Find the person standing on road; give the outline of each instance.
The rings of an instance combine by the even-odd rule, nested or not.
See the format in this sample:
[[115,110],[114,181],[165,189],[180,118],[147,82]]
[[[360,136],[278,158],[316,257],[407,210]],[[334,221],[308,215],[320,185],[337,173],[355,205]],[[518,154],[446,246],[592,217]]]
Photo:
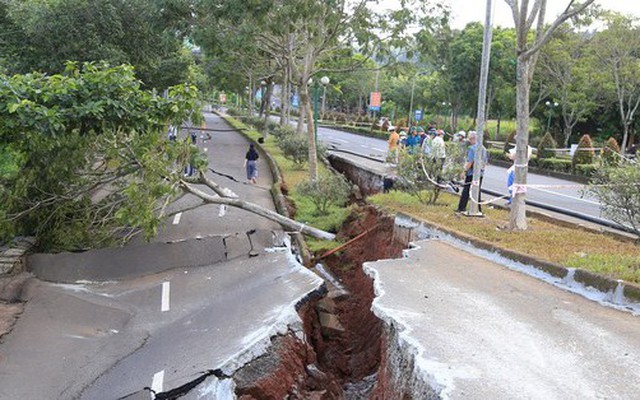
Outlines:
[[245,157],[245,165],[247,178],[248,182],[255,184],[256,183],[258,171],[257,170],[257,162],[259,155],[255,148],[255,144],[251,143]]
[[388,154],[387,159],[391,162],[398,163],[398,147],[400,139],[399,135],[394,127],[389,127],[388,130],[390,132],[388,142]]
[[[461,178],[464,178],[464,186],[457,209],[457,212],[465,212],[469,198],[470,188],[472,184],[473,176],[473,169],[476,151],[480,150],[484,152],[483,157],[483,164],[487,162],[483,146],[478,149],[477,136],[476,131],[470,131],[468,134],[468,140],[470,145],[467,154],[466,162],[464,166],[464,170],[461,175]],[[481,188],[483,177],[484,167],[482,164],[482,168],[478,184],[479,194],[479,203],[481,200]],[[481,206],[479,205],[478,209],[481,213]]]

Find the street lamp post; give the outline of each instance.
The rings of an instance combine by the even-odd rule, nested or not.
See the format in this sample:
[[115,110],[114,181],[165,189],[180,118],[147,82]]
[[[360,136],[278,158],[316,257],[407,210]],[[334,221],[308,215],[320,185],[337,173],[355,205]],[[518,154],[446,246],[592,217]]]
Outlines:
[[548,133],[550,129],[550,125],[553,112],[553,109],[559,105],[557,102],[554,102],[546,101],[545,105],[548,107],[548,118],[547,131]]
[[442,102],[441,104],[443,108],[443,122],[441,127],[439,128],[443,129],[446,121],[446,112],[449,107],[451,107],[451,103],[449,102]]
[[326,90],[328,83],[329,85],[330,79],[326,76],[321,77],[321,82],[323,86],[322,108],[322,117],[324,120],[326,113],[325,115],[326,95]]
[[417,77],[421,75],[424,75],[428,73],[427,71],[418,71],[414,76],[412,80],[412,85],[410,99],[410,105],[407,126],[411,126],[412,119],[413,105],[414,97],[414,93],[416,82]]
[[264,112],[266,116],[266,111],[265,92],[266,86],[267,84],[265,80],[263,80],[260,82],[261,92],[261,100],[260,98],[261,104],[260,111],[260,115],[261,117]]
[[[312,78],[309,79],[309,84],[312,85],[313,91],[314,123],[314,130],[315,140],[317,144],[317,137],[318,123],[319,109],[318,105],[320,94],[321,85],[326,91],[326,86],[329,84],[330,80],[327,76],[323,76],[320,80],[320,86],[317,82],[314,86]],[[324,99],[323,101],[323,111],[324,109]]]

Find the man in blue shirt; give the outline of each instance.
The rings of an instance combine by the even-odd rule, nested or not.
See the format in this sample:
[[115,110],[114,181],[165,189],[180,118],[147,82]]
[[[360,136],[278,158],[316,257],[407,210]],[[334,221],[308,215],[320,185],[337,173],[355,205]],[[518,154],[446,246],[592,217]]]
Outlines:
[[[476,152],[478,148],[477,135],[475,131],[471,131],[468,135],[468,139],[470,144],[468,151],[463,173],[465,180],[463,189],[458,206],[457,212],[465,212],[469,199],[470,190],[473,178],[473,166]],[[482,183],[484,169],[484,165],[487,161],[486,152],[482,146],[481,149],[484,152],[483,157],[483,163],[479,183],[479,191]],[[481,195],[477,201],[481,201]],[[481,212],[481,206],[477,209]]]

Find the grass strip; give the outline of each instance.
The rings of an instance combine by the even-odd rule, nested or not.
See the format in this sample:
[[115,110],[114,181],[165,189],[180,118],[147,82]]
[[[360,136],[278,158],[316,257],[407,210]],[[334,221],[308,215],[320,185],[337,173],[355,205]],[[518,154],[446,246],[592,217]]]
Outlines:
[[380,194],[369,197],[370,202],[394,212],[400,211],[420,219],[424,219],[492,243],[499,247],[527,254],[542,260],[589,271],[615,279],[620,279],[634,283],[640,283],[640,245],[619,240],[613,237],[576,228],[567,227],[534,218],[528,218],[529,230],[522,232],[510,232],[505,229],[508,223],[509,215],[507,210],[483,207],[485,218],[467,218],[454,212],[459,198],[449,194],[443,194],[437,205],[425,205],[409,194],[397,191],[384,194]]

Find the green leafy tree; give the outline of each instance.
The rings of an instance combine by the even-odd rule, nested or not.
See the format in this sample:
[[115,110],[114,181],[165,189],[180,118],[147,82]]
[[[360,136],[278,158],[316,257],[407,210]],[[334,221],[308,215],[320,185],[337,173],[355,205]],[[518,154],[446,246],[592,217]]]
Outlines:
[[316,181],[307,181],[300,184],[296,187],[298,193],[311,199],[316,209],[317,215],[328,215],[331,207],[341,207],[345,205],[351,190],[351,187],[347,181],[342,175],[330,173],[322,176]]
[[[516,135],[517,149],[515,165],[515,185],[527,185],[527,165],[529,137],[530,90],[540,50],[550,39],[555,30],[566,21],[583,13],[595,0],[587,0],[580,2],[568,1],[565,9],[551,24],[546,25],[545,16],[547,1],[543,0],[536,1],[530,8],[525,2],[522,8],[516,0],[506,0],[514,20],[516,35],[516,71],[517,137]],[[525,193],[517,193],[513,199],[510,214],[509,229],[514,230],[527,230]]]
[[462,164],[457,162],[461,149],[456,143],[446,142],[446,158],[443,164],[438,160],[418,154],[403,151],[399,158],[397,170],[397,186],[418,199],[422,204],[436,204],[441,192],[446,189],[446,183],[458,176],[462,170]]
[[[584,56],[589,52],[589,41],[586,35],[571,31],[568,25],[564,32],[560,32],[546,45],[541,53],[540,60],[541,69],[550,88],[550,96],[558,101],[563,121],[563,131],[562,142],[564,147],[568,147],[574,127],[580,122],[585,121],[598,105],[597,101],[599,97],[594,84],[597,69],[591,57]],[[545,112],[552,112],[550,109]]]
[[640,30],[635,19],[613,13],[610,13],[606,21],[608,24],[607,29],[599,33],[594,37],[592,49],[592,56],[601,71],[601,78],[597,81],[602,92],[611,95],[607,96],[616,103],[623,132],[621,147],[624,154],[629,143],[629,139],[637,110],[640,105],[640,70],[638,66],[640,62],[638,51],[640,47]]
[[640,235],[640,166],[637,164],[628,164],[621,167],[608,166],[597,170],[588,190],[599,198],[602,205],[604,215],[613,221],[631,228],[636,234]]
[[42,246],[49,249],[82,248],[119,239],[125,240],[140,229],[153,236],[159,223],[156,202],[173,194],[177,187],[166,182],[163,166],[175,160],[185,161],[191,157],[190,150],[178,145],[164,146],[164,132],[169,122],[179,123],[190,118],[198,120],[191,110],[197,109],[196,88],[185,85],[172,88],[167,99],[143,90],[131,67],[124,66],[112,68],[88,64],[81,68],[70,62],[62,75],[27,74],[1,78],[0,90],[0,144],[11,147],[18,156],[18,174],[3,177],[3,186],[11,188],[1,199],[2,214],[5,218],[1,235],[5,238],[14,234],[29,234],[37,236]]
[[193,64],[190,52],[184,49],[183,42],[186,32],[184,20],[190,17],[189,10],[180,4],[183,0],[135,0],[76,0],[54,1],[24,0],[8,0],[1,2],[0,13],[4,10],[4,21],[0,18],[0,26],[12,34],[3,37],[6,51],[10,56],[5,59],[5,64],[11,73],[23,73],[38,71],[53,74],[62,72],[67,61],[106,61],[111,65],[128,64],[135,66],[137,76],[143,81],[145,86],[161,89],[185,81]]

